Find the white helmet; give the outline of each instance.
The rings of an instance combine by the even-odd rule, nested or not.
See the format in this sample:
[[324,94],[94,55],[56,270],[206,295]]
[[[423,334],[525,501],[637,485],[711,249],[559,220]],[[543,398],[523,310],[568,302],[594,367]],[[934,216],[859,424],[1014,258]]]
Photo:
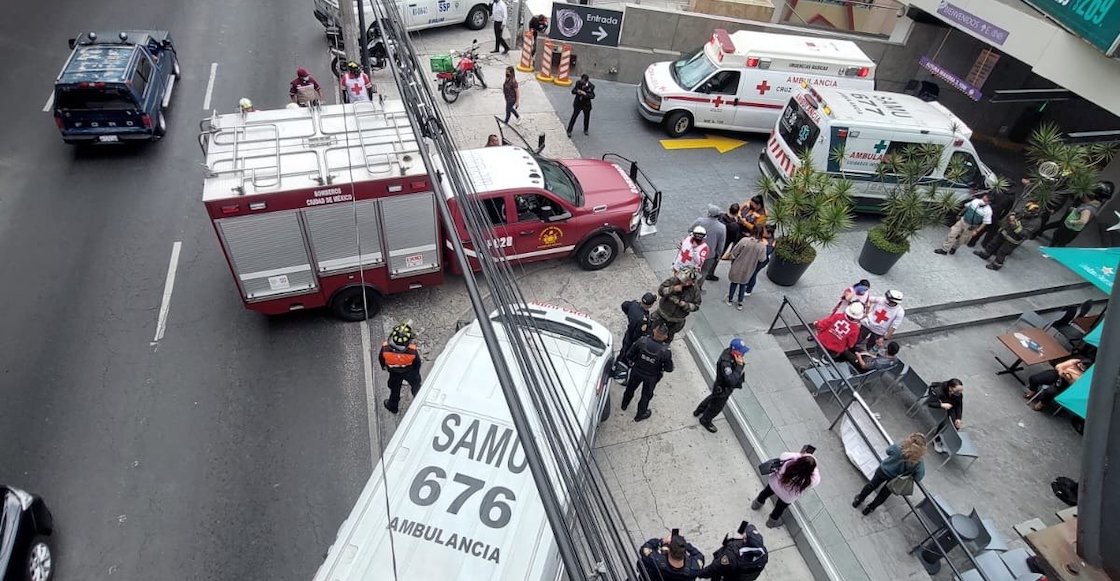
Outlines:
[[903,293],[900,291],[891,289],[886,291],[885,298],[890,302],[901,302],[903,299]]
[[702,239],[706,237],[706,230],[703,226],[697,225],[691,230],[692,237],[698,239]]
[[859,302],[854,302],[849,304],[845,310],[845,314],[849,317],[855,319],[862,319],[865,313],[863,304]]

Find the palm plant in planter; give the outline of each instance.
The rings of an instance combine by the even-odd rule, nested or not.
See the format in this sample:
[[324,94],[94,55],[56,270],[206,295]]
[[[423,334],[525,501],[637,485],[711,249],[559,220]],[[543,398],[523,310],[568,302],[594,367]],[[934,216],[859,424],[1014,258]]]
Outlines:
[[1055,124],[1045,123],[1033,131],[1029,139],[1026,154],[1032,168],[1029,177],[1032,185],[1025,193],[1025,197],[1040,204],[1044,208],[1056,209],[1061,207],[1066,200],[1075,200],[1092,192],[1099,179],[1101,170],[1115,157],[1117,146],[1113,143],[1072,144],[1066,142],[1060,129]]
[[831,245],[842,231],[852,226],[852,195],[853,183],[813,169],[810,150],[806,150],[799,155],[799,164],[788,179],[780,182],[764,175],[759,179],[756,187],[758,192],[768,198],[768,221],[776,226],[777,233],[773,258],[767,270],[767,277],[777,285],[792,286],[801,277],[816,257],[816,248]]
[[[910,248],[910,242],[923,228],[942,223],[946,214],[955,212],[959,205],[956,195],[950,190],[940,188],[927,178],[939,164],[944,149],[942,145],[927,143],[906,145],[884,157],[877,169],[876,178],[887,193],[882,209],[883,215],[881,223],[870,230],[859,258],[860,267],[874,274],[885,274]],[[950,181],[960,183],[968,170],[961,162],[950,161],[945,171],[945,178]]]

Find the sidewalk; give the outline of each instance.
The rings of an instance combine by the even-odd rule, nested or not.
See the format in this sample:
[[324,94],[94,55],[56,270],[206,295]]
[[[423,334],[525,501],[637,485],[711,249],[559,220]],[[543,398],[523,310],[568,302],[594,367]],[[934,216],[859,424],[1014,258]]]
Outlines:
[[[627,530],[636,550],[642,542],[676,527],[709,558],[724,536],[745,519],[755,523],[763,533],[771,556],[763,579],[809,579],[813,576],[787,529],[766,529],[764,523],[767,513],[750,511],[751,497],[763,487],[752,462],[723,419],[716,420],[721,432],[710,435],[689,413],[706,393],[708,382],[681,339],[672,345],[676,369],[660,383],[651,407],[655,416],[641,423],[633,422],[633,407],[627,413],[618,409],[623,387],[611,385],[612,416],[599,430],[594,453],[612,486],[610,490],[626,518]],[[659,277],[643,258],[627,252],[608,268],[597,272],[582,271],[571,261],[558,261],[519,267],[521,289],[527,299],[563,304],[586,313],[621,337],[625,322],[618,306],[622,300],[638,297],[661,282]],[[514,52],[506,57],[490,57],[491,36],[455,27],[413,35],[413,43],[424,63],[430,55],[468,46],[472,38],[478,38],[487,56],[481,60],[489,89],[468,91],[453,105],[440,104],[456,143],[465,148],[482,147],[488,134],[497,132],[493,116],[504,114],[500,84],[506,63],[513,64]],[[384,316],[388,326],[393,320],[423,320],[424,356],[433,359],[452,332],[454,318],[472,318],[458,279],[451,279],[442,287],[408,293],[385,307]],[[580,157],[580,153],[565,134],[563,126],[540,84],[526,73],[517,73],[521,86],[522,133],[534,143],[539,132],[546,135],[545,153],[551,157]],[[383,74],[374,79],[387,95],[392,87]]]

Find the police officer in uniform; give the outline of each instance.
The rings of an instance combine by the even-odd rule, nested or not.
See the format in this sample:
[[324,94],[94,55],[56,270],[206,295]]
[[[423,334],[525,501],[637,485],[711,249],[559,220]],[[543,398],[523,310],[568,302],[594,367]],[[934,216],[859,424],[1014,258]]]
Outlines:
[[700,308],[702,298],[700,288],[695,284],[700,275],[694,267],[687,266],[659,285],[657,293],[660,298],[657,309],[651,316],[650,325],[655,326],[664,325],[667,329],[667,340],[671,342],[676,333],[684,329],[686,316]]
[[712,563],[699,572],[698,577],[715,581],[754,581],[760,576],[768,561],[768,553],[763,541],[763,537],[753,525],[743,521],[740,526],[737,536],[726,535],[721,547],[714,552]]
[[678,529],[673,529],[669,536],[662,538],[652,538],[642,545],[639,551],[638,570],[643,574],[643,578],[655,581],[694,581],[705,565],[703,554],[680,535]]
[[420,375],[421,361],[420,355],[414,342],[414,334],[409,324],[400,324],[393,328],[387,341],[383,342],[378,358],[382,370],[388,371],[388,387],[390,391],[389,399],[383,402],[384,407],[393,414],[398,413],[400,394],[403,382],[407,381],[411,389],[411,394],[415,397],[420,389],[422,380]]
[[665,372],[672,372],[674,368],[671,351],[666,344],[667,331],[663,326],[653,327],[652,334],[639,338],[629,350],[627,356],[632,363],[622,402],[621,409],[626,410],[639,384],[643,387],[639,399],[635,421],[642,421],[653,415],[648,406],[653,396],[656,385]]
[[656,301],[656,296],[648,292],[643,295],[640,301],[628,300],[621,303],[621,310],[627,317],[627,325],[618,359],[614,371],[614,378],[620,382],[625,380],[627,371],[631,364],[627,356],[630,348],[636,340],[648,332],[649,312],[652,306]]
[[722,411],[733,390],[742,387],[744,379],[744,369],[743,356],[750,350],[740,338],[734,338],[730,343],[729,347],[723,350],[716,363],[716,377],[710,394],[699,403],[693,414],[709,432],[714,433],[718,431],[712,422],[713,418]]

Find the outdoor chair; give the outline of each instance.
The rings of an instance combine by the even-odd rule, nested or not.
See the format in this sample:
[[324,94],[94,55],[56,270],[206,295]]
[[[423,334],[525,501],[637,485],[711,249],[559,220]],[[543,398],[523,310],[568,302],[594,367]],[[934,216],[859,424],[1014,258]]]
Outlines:
[[969,515],[969,517],[976,525],[980,533],[977,537],[978,538],[964,542],[971,553],[979,553],[985,551],[996,551],[1003,552],[1009,549],[1006,541],[996,527],[995,523],[989,519],[980,517],[975,507]]
[[1044,330],[1049,329],[1056,319],[1055,317],[1043,315],[1033,311],[1026,311],[1020,315],[1016,321],[1016,325],[1039,328]]
[[853,377],[853,372],[850,365],[846,362],[840,362],[834,367],[822,360],[802,371],[802,376],[812,386],[814,398],[825,391],[837,391],[844,389],[844,379]]
[[[944,523],[945,516],[950,516],[956,514],[952,506],[942,496],[938,495],[931,498],[927,496],[915,506],[915,511],[919,512],[927,521],[935,526]],[[904,516],[903,520],[912,514],[912,512]],[[937,510],[938,505],[941,509],[941,515]]]
[[[986,551],[974,556],[978,569],[973,569],[962,573],[960,579],[967,581],[974,580],[979,581],[986,578],[989,581],[1017,581],[1012,573],[1000,558],[999,553],[992,551]],[[979,570],[985,572],[982,577]]]
[[1034,555],[1026,549],[1022,548],[1017,548],[1000,554],[1000,558],[1011,572],[1017,578],[1025,578],[1032,573],[1027,563],[1028,558]]
[[965,470],[978,458],[978,452],[968,433],[958,432],[950,422],[943,431],[939,434],[947,456],[946,460],[941,464],[939,468],[944,467],[953,457],[958,456],[972,458]]
[[915,397],[915,401],[906,412],[906,417],[914,417],[918,412],[934,395],[932,385],[924,380],[911,368],[899,380],[909,393]]

